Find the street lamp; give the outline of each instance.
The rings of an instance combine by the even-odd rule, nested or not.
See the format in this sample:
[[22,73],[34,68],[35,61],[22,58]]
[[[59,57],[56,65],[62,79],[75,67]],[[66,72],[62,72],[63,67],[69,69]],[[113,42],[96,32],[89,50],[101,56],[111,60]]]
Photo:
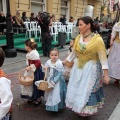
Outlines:
[[9,58],[14,57],[18,56],[17,55],[17,52],[15,48],[14,47],[14,40],[13,35],[12,24],[11,17],[10,8],[10,4],[9,0],[6,0],[7,4],[7,10],[6,23],[6,35],[7,49],[5,51],[5,56]]

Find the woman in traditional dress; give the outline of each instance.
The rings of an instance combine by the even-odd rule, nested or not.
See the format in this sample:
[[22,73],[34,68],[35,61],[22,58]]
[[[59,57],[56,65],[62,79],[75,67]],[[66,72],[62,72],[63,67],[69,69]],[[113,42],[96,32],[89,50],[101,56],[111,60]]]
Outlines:
[[[70,77],[67,90],[66,99],[66,106],[76,113],[80,115],[81,116],[89,116],[94,114],[98,112],[98,108],[102,108],[102,106],[104,103],[104,93],[102,87],[103,79],[106,84],[108,84],[110,79],[108,75],[108,67],[106,53],[105,46],[103,41],[100,35],[93,32],[94,30],[93,21],[91,17],[86,16],[79,19],[79,29],[81,34],[77,36],[76,41],[75,39],[74,47],[72,53],[68,56],[66,60],[62,61],[64,65],[67,61],[71,62],[74,58],[74,64],[70,72]],[[103,69],[103,73],[102,71]],[[104,79],[103,77],[104,75]]]
[[115,79],[115,80],[114,84],[118,86],[119,86],[120,74],[120,22],[119,22],[115,24],[112,31],[111,38],[111,43],[110,41],[111,45],[110,43],[111,46],[109,55],[108,59],[109,71],[109,76]]

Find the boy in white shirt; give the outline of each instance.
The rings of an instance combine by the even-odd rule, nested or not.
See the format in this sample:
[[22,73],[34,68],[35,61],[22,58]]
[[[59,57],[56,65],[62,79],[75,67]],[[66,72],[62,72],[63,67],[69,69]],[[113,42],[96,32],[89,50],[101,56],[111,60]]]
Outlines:
[[[0,120],[10,120],[10,112],[12,100],[13,100],[13,96],[11,90],[11,82],[8,78],[7,80],[7,77],[4,72],[0,69]],[[0,67],[3,65],[5,56],[4,57],[4,53],[1,47],[0,49]]]

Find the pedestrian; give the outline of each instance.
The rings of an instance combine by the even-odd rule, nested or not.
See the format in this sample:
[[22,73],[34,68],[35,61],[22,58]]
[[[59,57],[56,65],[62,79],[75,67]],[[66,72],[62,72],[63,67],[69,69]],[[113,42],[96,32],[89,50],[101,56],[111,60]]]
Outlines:
[[74,38],[70,40],[70,46],[68,51],[68,55],[69,54],[72,52],[74,44],[75,38]]
[[[10,108],[11,110],[11,104],[13,100],[13,96],[11,90],[11,82],[7,77],[5,73],[0,69],[0,120],[10,120],[11,113]],[[3,65],[5,56],[4,57],[4,53],[1,47],[0,49],[0,67]]]
[[119,54],[120,48],[120,36],[119,32],[120,26],[120,22],[116,23],[113,27],[111,37],[110,46],[111,46],[108,58],[109,72],[110,77],[115,79],[114,85],[115,85],[119,86],[120,84],[119,85],[120,77],[120,52]]
[[[66,81],[68,82],[70,75],[71,65],[75,64],[74,63],[73,61],[70,63],[66,63],[65,66],[64,76]],[[73,38],[70,42],[70,46],[68,51],[67,56],[71,53],[72,53],[73,48],[75,39]]]
[[42,39],[41,40],[42,44],[43,54],[44,57],[48,57],[51,49],[52,37],[50,33],[49,26],[53,25],[52,24],[52,20],[49,15],[49,13],[44,12],[40,14],[42,15],[41,16],[38,23],[40,25],[41,29],[41,35]]
[[61,15],[60,18],[60,22],[64,25],[66,25],[66,19],[65,15]]
[[36,21],[35,16],[34,18],[34,13],[31,13],[30,22],[35,21]]
[[[107,85],[108,84],[110,79],[108,75],[108,68],[106,52],[105,46],[103,41],[100,35],[94,33],[94,28],[93,21],[91,17],[86,16],[79,19],[79,27],[80,33],[75,40],[75,41],[72,53],[68,56],[66,60],[63,61],[63,65],[64,64],[68,61],[70,62],[74,60],[74,64],[72,68],[68,85],[67,89],[66,100],[66,107],[69,108],[76,113],[81,116],[90,116],[98,112],[98,108],[102,108],[102,107],[104,103],[104,94],[102,86],[103,81],[104,78],[104,81]],[[102,74],[102,69],[105,72],[103,73]]]
[[26,16],[26,12],[22,12],[22,18],[23,22],[29,21],[27,17]]
[[50,58],[45,64],[45,68],[47,68],[49,70],[48,73],[47,81],[53,86],[53,89],[49,92],[45,92],[46,110],[49,111],[57,112],[60,110],[58,109],[63,109],[65,106],[66,89],[66,85],[65,81],[63,77],[63,73],[64,69],[62,62],[59,58],[59,51],[55,48],[51,50],[50,53]]
[[52,22],[56,22],[55,15],[54,14],[51,16]]
[[28,99],[28,103],[30,103],[34,102],[35,105],[39,105],[41,102],[41,96],[44,96],[44,92],[40,90],[38,90],[36,85],[34,83],[39,80],[42,80],[44,77],[44,73],[42,71],[41,63],[39,54],[37,50],[36,51],[37,45],[37,44],[33,39],[29,39],[25,41],[25,47],[28,53],[26,55],[26,63],[28,67],[26,67],[26,70],[30,70],[31,69],[34,73],[34,77],[33,88],[33,92],[32,97],[21,95],[22,98],[26,98]]
[[74,20],[74,19],[71,15],[69,21],[70,22],[72,22],[73,24]]
[[6,27],[6,25],[4,23],[6,22],[6,18],[3,12],[0,12],[0,35],[3,35],[4,34],[4,30]]

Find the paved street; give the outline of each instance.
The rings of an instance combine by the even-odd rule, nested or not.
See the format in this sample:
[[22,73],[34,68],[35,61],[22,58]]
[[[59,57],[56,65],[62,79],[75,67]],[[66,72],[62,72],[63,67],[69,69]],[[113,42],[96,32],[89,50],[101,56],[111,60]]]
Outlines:
[[[113,81],[111,79],[111,82],[108,86],[104,85],[104,89],[106,97],[105,102],[105,104],[102,109],[99,110],[98,114],[95,115],[91,117],[86,118],[88,117],[83,118],[77,115],[69,110],[65,109],[57,113],[49,112],[45,111],[45,108],[44,103],[43,103],[38,106],[34,106],[34,104],[27,104],[25,99],[21,99],[20,96],[20,86],[18,78],[18,71],[26,66],[25,63],[25,53],[21,52],[18,52],[18,56],[15,58],[7,58],[6,57],[5,62],[2,68],[8,75],[9,79],[11,79],[12,83],[12,91],[14,96],[13,105],[13,111],[12,120],[108,120],[113,111],[119,102],[120,100],[120,88],[117,87],[113,85]],[[68,46],[66,46],[65,49],[60,52],[60,57],[61,59],[65,59],[67,52]],[[43,64],[47,61],[48,58],[41,57],[41,60]],[[120,120],[118,119],[113,119],[116,120]]]

